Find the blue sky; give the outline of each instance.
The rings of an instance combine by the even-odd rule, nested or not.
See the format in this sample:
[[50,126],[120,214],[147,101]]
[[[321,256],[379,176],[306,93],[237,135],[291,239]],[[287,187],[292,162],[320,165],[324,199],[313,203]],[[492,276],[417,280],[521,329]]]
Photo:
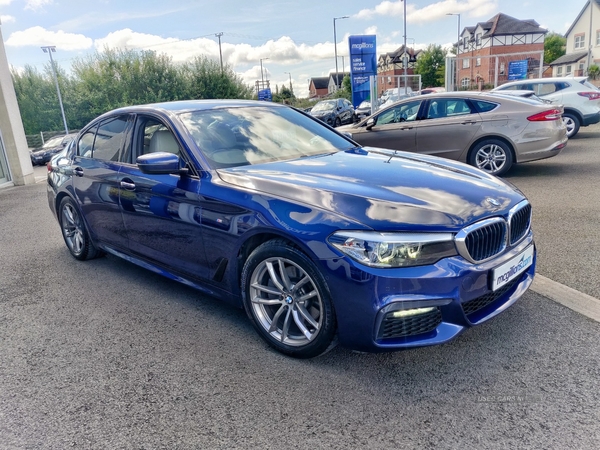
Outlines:
[[[308,0],[221,0],[217,1],[193,0],[162,1],[148,0],[0,0],[0,13],[2,32],[9,64],[17,69],[28,64],[42,70],[49,59],[40,46],[53,45],[58,49],[53,59],[68,72],[74,59],[110,47],[151,49],[171,55],[174,61],[185,61],[200,54],[219,59],[219,47],[215,33],[221,33],[223,57],[246,82],[253,85],[261,76],[260,60],[263,59],[263,72],[273,85],[288,83],[291,75],[294,90],[299,97],[308,95],[308,79],[335,71],[333,17],[350,16],[336,21],[338,66],[348,68],[347,36],[354,34],[377,34],[378,53],[394,50],[403,43],[403,3],[398,0],[344,0],[340,1]],[[458,18],[447,13],[461,13],[461,27],[474,25],[501,12],[520,19],[533,19],[548,30],[564,33],[583,7],[587,0],[566,1],[562,0],[408,0],[407,5],[407,43],[422,49],[431,43],[449,47],[456,39]]]

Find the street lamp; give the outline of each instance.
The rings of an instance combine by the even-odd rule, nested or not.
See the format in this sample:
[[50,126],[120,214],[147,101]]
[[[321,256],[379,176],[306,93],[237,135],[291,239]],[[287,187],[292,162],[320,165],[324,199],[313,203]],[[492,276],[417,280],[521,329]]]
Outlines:
[[336,25],[336,20],[339,20],[349,18],[349,16],[340,16],[342,17],[337,17],[333,18],[334,38],[334,42],[335,64],[335,68],[336,70],[335,75],[336,81],[335,89],[337,92],[339,82],[338,67],[337,50],[337,46]]
[[403,35],[404,41],[404,53],[403,57],[404,75],[404,91],[405,95],[408,91],[407,86],[407,77],[408,61],[407,44],[406,21],[406,0],[402,0],[403,2],[403,17],[404,37]]
[[262,58],[261,60],[260,58],[261,72],[261,79],[262,83],[261,88],[264,89],[264,79],[263,66],[262,61],[265,60],[269,60],[269,58]]
[[53,60],[52,56],[52,52],[56,52],[56,46],[43,46],[42,49],[44,53],[48,53],[49,55],[53,73],[53,75],[56,86],[58,97],[60,107],[66,134],[69,133],[66,119],[64,111],[62,99],[57,77],[56,71]]
[[293,93],[292,82],[292,76],[290,72],[284,72],[284,73],[289,75],[290,89],[290,93]]
[[458,59],[460,43],[460,20],[461,14],[459,13],[448,13],[445,15],[456,16],[457,16],[457,32],[456,55],[456,83],[455,90],[458,91],[459,89],[459,59]]

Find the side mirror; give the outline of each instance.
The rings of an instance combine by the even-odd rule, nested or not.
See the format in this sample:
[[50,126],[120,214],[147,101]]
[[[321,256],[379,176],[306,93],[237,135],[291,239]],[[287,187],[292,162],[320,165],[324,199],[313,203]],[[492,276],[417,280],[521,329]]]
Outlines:
[[179,156],[171,153],[161,152],[157,152],[139,156],[136,160],[136,162],[142,173],[149,174],[164,174],[183,173],[188,171],[180,168],[180,160]]
[[375,118],[369,118],[367,121],[366,125],[366,129],[369,130],[371,130],[375,124]]

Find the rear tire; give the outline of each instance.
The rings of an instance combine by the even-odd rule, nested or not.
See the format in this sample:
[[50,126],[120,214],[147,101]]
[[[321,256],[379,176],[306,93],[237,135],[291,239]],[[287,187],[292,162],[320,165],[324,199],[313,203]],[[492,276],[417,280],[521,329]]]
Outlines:
[[73,257],[81,261],[92,259],[98,257],[101,253],[92,243],[83,219],[74,201],[69,197],[64,197],[60,203],[59,210],[59,221],[63,237],[68,248]]
[[571,113],[563,113],[563,122],[567,128],[567,137],[570,138],[574,137],[578,132],[580,128],[580,122],[577,116]]
[[324,278],[315,265],[304,253],[284,240],[277,239],[266,242],[255,249],[245,263],[242,274],[243,303],[245,310],[258,334],[272,347],[282,353],[297,358],[312,358],[327,352],[335,346],[337,342],[335,338],[336,324],[332,301]]
[[468,162],[475,167],[495,176],[500,176],[506,173],[513,164],[513,156],[512,151],[506,143],[497,139],[485,139],[474,146],[470,153]]

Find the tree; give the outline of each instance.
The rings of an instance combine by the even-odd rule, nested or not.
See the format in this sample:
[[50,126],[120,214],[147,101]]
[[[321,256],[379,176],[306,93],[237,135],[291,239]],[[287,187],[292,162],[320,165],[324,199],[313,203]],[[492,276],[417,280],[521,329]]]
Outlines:
[[550,32],[552,33],[547,34],[544,41],[544,63],[547,64],[551,63],[560,57],[566,54],[566,38],[559,34],[554,32]]
[[421,82],[424,87],[436,87],[441,86],[445,83],[441,79],[440,81],[438,73],[441,73],[443,68],[445,67],[445,52],[441,46],[442,45],[430,44],[427,49],[421,52],[416,62],[415,73],[421,75]]
[[349,75],[345,75],[342,81],[340,89],[338,89],[335,93],[334,98],[345,98],[350,101],[352,101],[352,95],[351,80]]
[[[251,98],[253,92],[229,66],[221,67],[218,61],[201,56],[186,64],[175,64],[170,56],[152,51],[142,51],[106,49],[103,51],[75,61],[72,67],[72,75],[68,76],[58,67],[58,79],[69,129],[79,129],[102,113],[121,106],[187,99]],[[49,64],[42,75],[30,66],[19,72],[13,72],[13,79],[26,134],[36,134],[42,131],[59,130],[64,129],[51,68]]]
[[295,96],[289,88],[284,85],[282,85],[281,89],[277,89],[277,92],[273,96],[273,102],[284,103],[289,104],[293,104],[295,100]]
[[[51,67],[48,63],[43,74],[39,72],[34,67],[26,65],[22,72],[13,71],[12,76],[21,114],[24,129],[27,134],[35,134],[43,130],[59,130],[64,129],[56,88]],[[65,82],[67,78],[62,71],[56,70],[61,93],[65,92]],[[63,96],[63,102],[66,111],[69,97]]]

